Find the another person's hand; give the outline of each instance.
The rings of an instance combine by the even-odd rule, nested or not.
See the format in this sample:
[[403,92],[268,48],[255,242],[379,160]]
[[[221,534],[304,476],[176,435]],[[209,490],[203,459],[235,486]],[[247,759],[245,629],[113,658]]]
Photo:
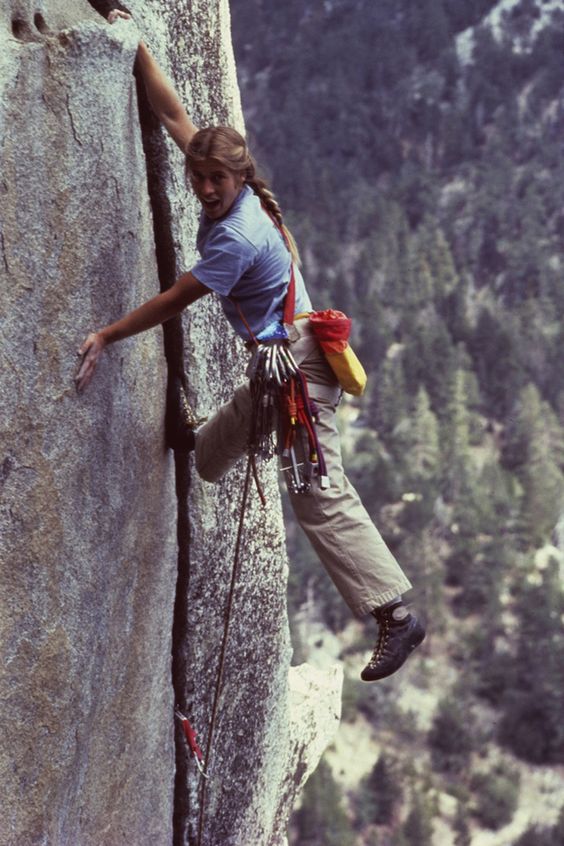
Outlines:
[[111,24],[115,23],[118,19],[131,20],[132,16],[129,14],[120,10],[115,9],[110,11],[107,18],[108,22]]
[[90,382],[94,374],[99,359],[106,345],[106,342],[100,333],[95,332],[88,335],[88,336],[77,353],[83,357],[77,376],[75,378],[76,387],[78,392],[82,392]]

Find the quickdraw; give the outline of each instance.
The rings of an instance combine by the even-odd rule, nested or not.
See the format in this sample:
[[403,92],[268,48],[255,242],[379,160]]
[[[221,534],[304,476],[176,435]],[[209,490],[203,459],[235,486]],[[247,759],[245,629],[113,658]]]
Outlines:
[[309,396],[306,380],[296,363],[286,341],[278,340],[271,342],[257,343],[248,371],[251,386],[252,406],[252,418],[249,442],[249,451],[254,457],[269,458],[277,454],[282,457],[282,467],[289,490],[294,493],[308,493],[315,479],[322,489],[330,487],[326,467],[315,426],[318,421],[317,408]]
[[204,778],[209,778],[205,770],[205,763],[203,759],[203,754],[198,744],[196,737],[197,737],[196,733],[187,717],[177,708],[175,710],[175,715],[181,722],[185,737],[189,748],[195,760],[199,771]]

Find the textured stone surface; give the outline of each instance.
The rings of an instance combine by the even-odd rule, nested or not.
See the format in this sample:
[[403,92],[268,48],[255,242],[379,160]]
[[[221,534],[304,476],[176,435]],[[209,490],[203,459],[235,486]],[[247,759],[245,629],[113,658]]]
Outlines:
[[162,432],[164,377],[161,330],[154,330],[109,351],[90,390],[81,397],[75,393],[76,350],[90,328],[107,322],[157,292],[151,220],[131,69],[136,47],[135,32],[113,31],[84,3],[74,3],[41,9],[51,36],[34,29],[34,6],[13,5],[33,35],[33,41],[12,37],[10,9],[4,4],[0,36],[2,149],[0,169],[2,306],[0,411],[2,419],[0,466],[2,567],[0,767],[4,800],[0,824],[1,846],[41,844],[84,846],[171,842],[174,756],[171,716],[170,650],[176,563],[173,465],[164,450]]
[[[193,261],[198,207],[185,186],[182,155],[167,138],[143,124],[156,226],[155,244],[132,64],[139,30],[173,79],[198,125],[225,121],[243,128],[230,43],[228,6],[225,1],[128,2],[137,22],[107,26],[85,1],[32,3],[0,0],[0,64],[0,271],[2,275],[0,512],[2,547],[2,644],[0,782],[9,807],[0,820],[0,845],[103,846],[195,843],[199,813],[198,778],[179,733],[174,794],[173,706],[175,697],[192,720],[205,746],[237,529],[244,463],[216,487],[199,481],[188,462],[176,461],[176,498],[173,460],[164,450],[162,429],[165,365],[160,328],[110,348],[89,390],[78,398],[73,387],[77,347],[89,329],[110,322],[158,291],[158,279],[189,269]],[[290,650],[285,601],[287,568],[274,464],[260,468],[270,507],[263,509],[253,488],[247,515],[224,686],[213,752],[202,845],[275,846],[281,842],[292,801],[336,725],[339,679],[330,673],[324,681],[299,668],[301,707],[287,682]],[[242,377],[246,354],[210,297],[194,306],[173,332],[169,364],[176,354],[187,370],[192,401],[203,415],[225,400]],[[180,595],[176,605],[173,679],[170,658],[177,565],[176,528],[180,538]]]
[[281,788],[278,792],[278,810],[273,819],[273,843],[280,842],[280,846],[284,846],[287,814],[286,809],[293,806],[307,779],[314,770],[326,748],[335,738],[341,715],[341,693],[343,682],[343,666],[336,662],[329,668],[320,671],[305,663],[290,669],[288,678],[289,694],[289,724],[286,772],[280,772]]

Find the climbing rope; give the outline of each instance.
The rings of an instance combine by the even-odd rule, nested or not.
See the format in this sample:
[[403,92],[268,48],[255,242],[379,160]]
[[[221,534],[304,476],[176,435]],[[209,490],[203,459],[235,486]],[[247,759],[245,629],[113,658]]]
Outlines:
[[[249,453],[240,511],[236,545],[229,592],[226,609],[224,630],[220,654],[220,659],[213,700],[211,718],[208,733],[205,755],[206,769],[208,768],[211,757],[213,739],[223,679],[227,644],[233,601],[239,570],[239,562],[245,515],[250,484],[251,474],[254,464],[253,455]],[[196,846],[201,846],[203,834],[208,773],[201,771],[200,806]]]
[[[226,654],[234,595],[240,568],[240,556],[244,524],[251,478],[253,475],[261,502],[265,506],[266,500],[259,481],[256,463],[257,458],[269,458],[278,453],[287,464],[283,468],[289,489],[296,493],[307,493],[314,481],[323,489],[329,486],[326,466],[316,431],[317,410],[308,393],[307,380],[294,360],[285,337],[259,343],[242,313],[240,305],[234,301],[254,347],[253,356],[249,369],[252,411],[247,465],[240,510],[231,580],[225,614],[225,621],[211,715],[204,758],[196,742],[196,736],[187,718],[178,710],[177,715],[181,720],[188,744],[200,771],[200,802],[196,846],[201,846],[204,830],[207,790],[214,734],[223,682]],[[295,293],[294,269],[292,265],[290,282],[284,310],[284,323],[292,324],[294,319]]]

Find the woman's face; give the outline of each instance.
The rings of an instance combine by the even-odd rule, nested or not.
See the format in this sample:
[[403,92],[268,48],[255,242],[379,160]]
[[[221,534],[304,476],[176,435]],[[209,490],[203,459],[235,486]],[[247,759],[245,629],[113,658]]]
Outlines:
[[224,216],[229,210],[242,189],[244,182],[244,175],[235,173],[214,159],[209,159],[194,166],[190,171],[190,179],[193,189],[207,216],[214,220]]

